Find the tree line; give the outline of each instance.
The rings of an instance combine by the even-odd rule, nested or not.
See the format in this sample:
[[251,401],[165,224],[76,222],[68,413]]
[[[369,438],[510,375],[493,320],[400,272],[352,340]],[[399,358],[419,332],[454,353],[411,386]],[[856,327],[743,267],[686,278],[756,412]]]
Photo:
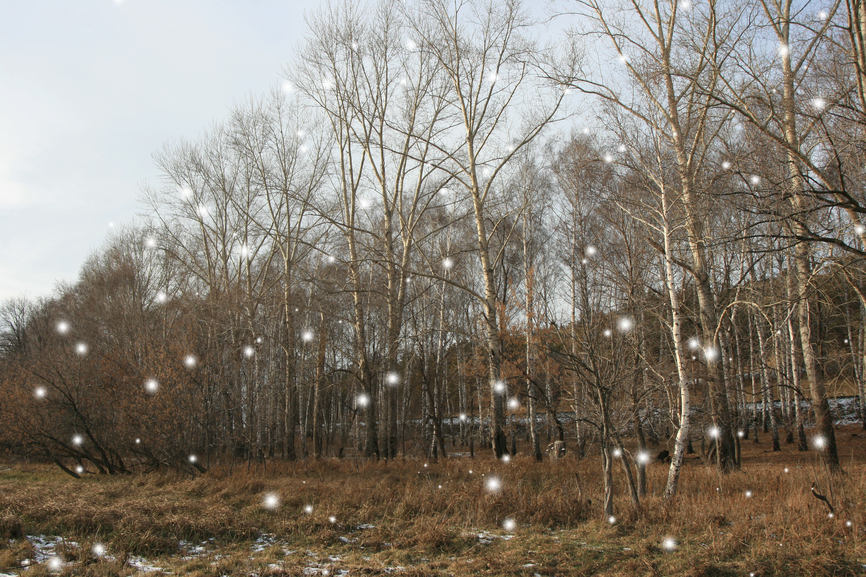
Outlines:
[[563,439],[578,456],[600,450],[605,482],[604,514],[613,512],[613,464],[620,462],[633,503],[643,496],[649,444],[670,443],[673,450],[665,496],[675,495],[684,454],[699,440],[722,472],[738,469],[740,442],[768,432],[774,451],[784,441],[819,450],[829,470],[840,470],[829,397],[855,394],[863,421],[866,326],[863,127],[866,119],[866,7],[858,0],[828,3],[762,0],[622,3],[581,0],[550,5],[565,29],[544,44],[545,29],[520,2],[417,0],[405,3],[349,1],[324,5],[308,16],[308,35],[284,71],[285,83],[266,95],[249,97],[199,138],[168,145],[154,155],[162,180],[142,190],[143,220],[113,235],[84,266],[78,281],[37,302],[14,298],[3,306],[1,443],[13,452],[49,458],[73,475],[175,466],[203,470],[215,462],[355,456],[390,459],[410,455],[440,458],[486,446],[500,459],[516,452],[518,438],[539,461],[546,443]]

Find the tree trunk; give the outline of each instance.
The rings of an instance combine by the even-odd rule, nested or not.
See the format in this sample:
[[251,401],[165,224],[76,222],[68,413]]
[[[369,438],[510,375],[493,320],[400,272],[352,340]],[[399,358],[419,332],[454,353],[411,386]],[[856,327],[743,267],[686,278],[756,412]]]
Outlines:
[[[797,316],[799,327],[801,350],[811,393],[817,431],[823,441],[821,452],[824,463],[832,471],[840,471],[834,428],[829,410],[829,405],[824,384],[818,374],[817,361],[812,343],[809,287],[811,275],[810,248],[806,242],[798,241],[794,246],[794,254],[797,297]],[[797,155],[801,147],[796,123],[795,80],[790,54],[786,51],[782,56],[783,87],[784,135],[788,149],[787,154],[788,172],[792,205],[797,214],[805,214],[806,207],[803,196],[804,184]],[[789,38],[790,14],[790,5],[786,3],[780,24],[781,40],[787,42]],[[804,238],[809,235],[802,224],[794,218],[793,231],[797,237]]]
[[501,377],[502,353],[498,322],[498,298],[496,293],[495,276],[489,250],[483,206],[477,185],[473,184],[472,193],[476,224],[479,256],[481,261],[484,285],[484,325],[488,360],[489,384],[491,391],[491,416],[490,433],[495,458],[499,459],[507,453],[507,441],[505,431],[505,403],[507,388]]
[[[526,280],[526,375],[525,383],[528,401],[529,430],[531,439],[532,451],[536,461],[542,461],[542,455],[537,427],[536,411],[535,407],[538,387],[534,385],[532,378],[535,357],[533,333],[535,329],[534,322],[534,269],[531,264],[527,239],[530,230],[528,224],[525,224],[524,237],[523,241],[524,265]],[[524,219],[528,223],[531,219],[528,214]]]
[[663,227],[665,284],[667,288],[671,311],[671,334],[674,347],[674,358],[676,366],[680,397],[679,429],[677,433],[674,451],[671,461],[663,499],[668,500],[675,496],[677,492],[679,477],[685,453],[689,444],[690,412],[691,408],[688,382],[683,363],[682,323],[679,302],[671,257],[670,234],[667,222],[667,201],[663,190],[662,200],[663,204]]
[[766,352],[762,326],[761,322],[755,314],[755,327],[758,337],[761,376],[763,397],[765,410],[764,414],[769,420],[772,438],[772,452],[780,451],[778,424],[776,416],[773,397],[768,372],[766,358]]

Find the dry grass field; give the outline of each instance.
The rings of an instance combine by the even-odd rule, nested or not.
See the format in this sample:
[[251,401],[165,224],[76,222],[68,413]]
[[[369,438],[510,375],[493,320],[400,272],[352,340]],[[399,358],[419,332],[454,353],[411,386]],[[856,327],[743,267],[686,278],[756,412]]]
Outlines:
[[[684,468],[679,496],[668,504],[661,500],[668,465],[652,464],[648,471],[648,493],[639,511],[631,507],[623,486],[618,485],[616,522],[602,519],[599,458],[538,463],[519,455],[509,463],[498,463],[486,455],[433,462],[402,460],[391,462],[330,461],[268,465],[267,471],[236,467],[231,475],[216,468],[195,479],[167,473],[120,477],[90,476],[76,481],[50,465],[0,464],[0,575],[197,575],[481,575],[866,575],[866,434],[853,425],[837,431],[846,475],[834,478],[824,472],[815,452],[801,453],[789,444],[779,453],[769,453],[769,437],[743,443],[743,470],[724,477],[691,457]],[[809,492],[814,481],[835,507],[835,515]],[[499,491],[488,490],[491,476],[501,481]]]

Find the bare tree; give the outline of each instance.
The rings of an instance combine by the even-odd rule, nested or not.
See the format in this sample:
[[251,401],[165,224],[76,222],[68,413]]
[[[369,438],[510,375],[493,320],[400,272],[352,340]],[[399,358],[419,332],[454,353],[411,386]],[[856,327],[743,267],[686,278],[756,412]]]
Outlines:
[[[703,56],[695,58],[684,47],[694,43],[704,46],[711,52],[719,48],[718,37],[727,34],[713,17],[702,23],[687,16],[678,2],[635,2],[621,9],[596,0],[579,1],[580,13],[591,25],[582,38],[603,38],[609,49],[606,55],[622,64],[627,81],[626,86],[619,86],[612,73],[587,75],[575,82],[575,87],[630,115],[661,137],[664,145],[671,153],[678,180],[677,185],[684,211],[691,261],[686,268],[695,279],[712,401],[711,405],[718,447],[719,465],[726,472],[738,467],[726,383],[720,360],[721,348],[717,333],[718,318],[707,253],[707,230],[705,226],[705,196],[699,177],[714,143],[714,135],[722,121],[713,111],[713,100],[697,88],[705,86],[710,93],[716,81],[711,59]],[[714,10],[715,2],[710,2],[710,11]]]
[[[823,168],[812,137],[816,123],[812,114],[804,109],[799,93],[808,86],[807,78],[813,74],[817,51],[827,42],[830,23],[840,4],[836,1],[820,15],[812,15],[791,0],[776,2],[758,0],[745,21],[763,25],[746,28],[741,34],[727,38],[729,59],[722,59],[719,52],[708,55],[718,79],[707,93],[733,110],[747,123],[784,151],[785,173],[775,180],[790,204],[790,235],[796,241],[793,248],[797,297],[797,313],[800,347],[808,381],[825,463],[833,470],[839,469],[835,437],[825,388],[819,373],[812,332],[812,313],[809,295],[812,272],[811,240],[815,239],[809,223],[814,210],[807,193],[812,188],[809,175],[814,175],[832,191],[835,183]],[[751,50],[750,46],[765,40],[775,41],[771,53]],[[819,109],[824,108],[825,99],[817,97],[806,106]],[[849,206],[848,212],[854,223],[860,222],[856,211]],[[861,227],[859,236],[866,245],[866,230]],[[761,189],[762,184],[753,177],[751,185]]]
[[[528,145],[557,116],[564,93],[555,83],[539,81],[537,47],[528,35],[530,22],[517,0],[500,3],[491,0],[453,4],[443,0],[424,0],[408,13],[415,48],[431,54],[450,86],[444,112],[451,129],[439,131],[429,143],[448,159],[442,167],[456,186],[460,187],[470,198],[477,232],[477,254],[483,281],[483,290],[475,295],[483,303],[492,415],[492,445],[497,459],[506,453],[505,416],[506,383],[502,382],[502,347],[498,317],[500,304],[496,275],[506,243],[495,246],[491,241],[499,235],[509,236],[518,219],[509,218],[520,211],[504,209],[497,197],[497,178],[517,151]],[[520,123],[513,122],[511,115],[519,111],[523,117]]]

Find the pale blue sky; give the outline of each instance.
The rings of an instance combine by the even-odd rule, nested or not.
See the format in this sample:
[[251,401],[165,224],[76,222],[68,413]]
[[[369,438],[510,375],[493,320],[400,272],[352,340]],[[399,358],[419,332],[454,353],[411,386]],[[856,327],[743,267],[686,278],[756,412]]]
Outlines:
[[150,156],[165,143],[183,137],[194,139],[213,121],[223,119],[232,103],[279,84],[282,67],[289,61],[304,32],[303,13],[319,3],[282,0],[216,1],[212,0],[4,0],[0,24],[0,300],[24,294],[31,297],[49,295],[58,280],[74,281],[85,258],[103,242],[110,224],[130,223],[141,208],[136,199],[144,181],[155,183],[158,175]]
[[[102,244],[112,224],[129,224],[143,209],[137,201],[144,182],[157,184],[158,174],[151,156],[165,144],[183,138],[194,140],[215,121],[223,120],[232,104],[281,84],[281,73],[305,34],[304,12],[318,8],[320,0],[0,0],[0,23],[0,301],[17,296],[49,296],[58,281],[74,282],[86,257]],[[549,0],[527,0],[525,5],[540,17]]]

